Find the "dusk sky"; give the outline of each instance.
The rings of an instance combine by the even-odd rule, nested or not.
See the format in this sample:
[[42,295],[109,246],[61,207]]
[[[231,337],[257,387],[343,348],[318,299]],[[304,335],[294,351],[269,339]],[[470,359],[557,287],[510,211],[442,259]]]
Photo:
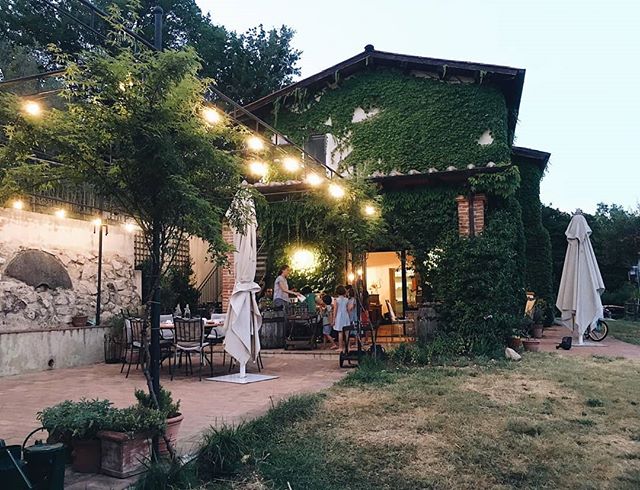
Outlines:
[[507,65],[527,69],[516,135],[516,145],[547,151],[552,154],[548,172],[542,183],[541,199],[545,203],[569,212],[579,208],[593,213],[598,202],[621,204],[627,208],[636,208],[640,200],[640,98],[638,85],[640,78],[640,0],[398,0],[390,1],[362,0],[309,2],[289,0],[198,0],[200,7],[211,13],[215,22],[232,30],[243,31],[260,23],[270,27],[285,24],[297,30],[293,45],[304,52],[300,65],[303,76],[308,76],[362,51],[365,44],[372,43],[378,50],[432,57]]

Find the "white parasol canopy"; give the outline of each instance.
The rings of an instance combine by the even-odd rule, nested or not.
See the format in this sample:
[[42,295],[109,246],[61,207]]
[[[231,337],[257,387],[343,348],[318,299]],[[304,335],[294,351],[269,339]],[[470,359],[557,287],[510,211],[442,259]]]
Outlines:
[[227,352],[240,363],[240,377],[246,377],[246,363],[250,360],[256,360],[260,351],[259,330],[261,326],[262,319],[255,296],[260,290],[259,285],[254,282],[256,271],[257,250],[256,239],[256,229],[257,223],[254,203],[251,197],[240,191],[236,196],[232,206],[236,206],[244,211],[245,219],[245,228],[241,230],[234,229],[234,261],[235,283],[230,300],[225,321],[225,336],[224,347]]
[[572,218],[565,233],[567,237],[568,244],[556,305],[561,312],[561,317],[565,326],[572,329],[576,326],[578,331],[578,342],[582,343],[583,336],[588,326],[603,317],[603,309],[600,296],[605,290],[604,285],[590,240],[591,230],[582,214],[578,211]]

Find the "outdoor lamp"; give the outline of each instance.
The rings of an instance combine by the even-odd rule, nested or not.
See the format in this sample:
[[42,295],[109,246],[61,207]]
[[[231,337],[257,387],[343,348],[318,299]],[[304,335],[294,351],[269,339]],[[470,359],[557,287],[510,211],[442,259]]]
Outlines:
[[310,250],[301,248],[294,251],[291,257],[291,265],[294,270],[305,271],[314,269],[316,266],[316,258],[314,253]]
[[209,107],[204,107],[202,111],[202,116],[206,122],[213,125],[219,123],[222,119],[221,115],[216,109]]
[[344,197],[345,193],[344,189],[340,186],[334,183],[331,183],[329,187],[329,192],[331,196],[337,199]]
[[262,139],[256,136],[252,136],[247,139],[247,147],[251,150],[256,151],[260,151],[264,149],[264,143]]
[[92,222],[94,226],[94,227],[101,226],[102,224],[102,220],[99,218],[95,218]]
[[55,211],[55,215],[57,218],[62,219],[66,217],[66,211],[63,209],[59,209]]
[[132,233],[136,231],[137,227],[138,228],[136,224],[129,222],[128,222],[124,224],[125,231],[129,232],[127,233]]
[[23,105],[23,110],[26,114],[30,116],[37,117],[41,115],[42,111],[41,105],[38,102],[34,101],[26,101]]
[[322,182],[322,178],[316,174],[314,173],[310,173],[306,178],[306,182],[310,185],[315,187],[320,185]]
[[267,165],[265,163],[258,161],[254,161],[249,164],[249,169],[252,174],[256,176],[261,178],[265,176],[266,176],[268,169]]
[[355,278],[355,274],[353,272],[349,272],[347,276],[348,282],[350,283],[354,282]]
[[291,172],[295,172],[299,170],[300,169],[300,165],[297,159],[289,156],[290,157],[285,157],[283,160],[283,166],[286,171]]
[[376,213],[376,209],[373,205],[369,204],[368,204],[364,206],[363,210],[365,215],[368,216],[374,216]]
[[358,268],[356,272],[359,277],[362,277],[363,275],[363,270],[362,268]]
[[13,209],[20,210],[21,210],[24,208],[24,204],[22,200],[14,200],[12,204]]

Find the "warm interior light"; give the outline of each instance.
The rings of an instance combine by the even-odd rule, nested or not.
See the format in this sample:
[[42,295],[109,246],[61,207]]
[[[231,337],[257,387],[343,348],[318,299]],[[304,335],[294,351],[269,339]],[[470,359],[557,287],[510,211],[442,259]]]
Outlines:
[[249,169],[252,174],[258,177],[263,177],[267,175],[268,169],[267,165],[263,162],[258,161],[254,161],[249,164]]
[[132,233],[136,231],[138,227],[137,226],[136,224],[129,222],[128,222],[124,224],[125,231],[129,232],[127,233]]
[[24,204],[22,200],[16,200],[12,202],[12,207],[17,210],[21,210],[24,208]]
[[283,166],[286,171],[291,172],[295,172],[299,170],[300,168],[300,164],[298,160],[296,158],[292,157],[285,157],[283,160]]
[[376,209],[373,205],[369,204],[364,206],[364,214],[368,216],[374,216],[376,213]]
[[216,109],[209,107],[204,107],[202,111],[202,116],[207,123],[211,124],[215,124],[219,123],[222,119],[221,115]]
[[358,268],[356,272],[359,277],[362,277],[363,275],[363,270],[362,268]]
[[334,183],[331,183],[329,187],[329,192],[331,196],[338,199],[344,197],[345,193],[345,190],[340,186]]
[[262,139],[256,136],[252,136],[247,139],[247,147],[251,150],[256,151],[260,151],[264,149],[264,143]]
[[293,270],[300,271],[307,271],[315,269],[317,265],[316,257],[313,251],[306,249],[296,249],[291,256],[291,265]]
[[355,279],[355,274],[353,272],[349,272],[351,273],[348,273],[347,278],[349,282],[350,283],[354,281]]
[[59,209],[55,211],[55,215],[57,218],[62,219],[66,217],[66,211],[63,209]]
[[99,218],[95,218],[92,222],[94,226],[101,226],[102,224],[102,220]]
[[41,115],[42,110],[41,106],[38,102],[34,101],[26,101],[23,105],[23,109],[24,111],[27,115],[36,117]]
[[314,186],[319,186],[322,182],[322,178],[318,175],[314,173],[311,173],[306,177],[306,181],[309,185]]

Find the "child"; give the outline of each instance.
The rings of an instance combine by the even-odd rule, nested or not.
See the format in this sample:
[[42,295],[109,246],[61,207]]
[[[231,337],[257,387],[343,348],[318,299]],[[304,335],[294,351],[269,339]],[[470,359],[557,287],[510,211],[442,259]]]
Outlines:
[[345,327],[349,327],[351,324],[350,314],[351,306],[347,297],[346,296],[346,288],[342,285],[337,287],[336,292],[337,297],[334,302],[332,314],[332,321],[333,329],[338,332],[339,340],[339,349],[342,350],[344,346],[344,338],[343,331]]
[[325,294],[322,298],[323,305],[322,312],[323,334],[323,342],[326,346],[327,343],[331,344],[331,349],[335,350],[338,348],[331,334],[332,305],[333,299],[330,294]]

